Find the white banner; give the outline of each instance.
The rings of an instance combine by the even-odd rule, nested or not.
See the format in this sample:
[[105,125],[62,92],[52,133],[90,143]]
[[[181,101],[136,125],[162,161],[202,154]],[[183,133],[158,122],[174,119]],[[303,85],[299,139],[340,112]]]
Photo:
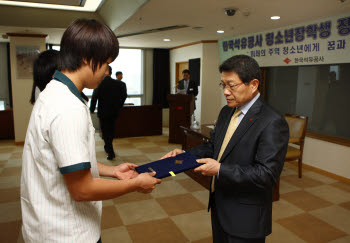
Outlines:
[[255,33],[227,38],[219,40],[219,50],[221,63],[230,57],[241,54],[249,55],[257,60],[260,66],[264,67],[271,66],[311,65],[342,63],[350,63],[350,13],[341,15],[300,24],[288,26],[268,31]]

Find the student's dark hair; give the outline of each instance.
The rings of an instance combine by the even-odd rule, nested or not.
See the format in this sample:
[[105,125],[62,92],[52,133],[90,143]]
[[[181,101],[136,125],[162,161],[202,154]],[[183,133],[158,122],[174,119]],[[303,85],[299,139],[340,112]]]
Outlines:
[[112,73],[112,67],[111,66],[107,66],[109,67],[109,75],[113,74]]
[[111,29],[104,24],[92,19],[91,20],[85,19],[77,19],[67,28],[62,37],[60,47],[59,70],[75,71],[81,67],[84,61],[91,64],[93,72],[110,58],[113,60],[119,55],[119,43],[117,38]]
[[117,71],[116,74],[117,77],[119,74],[123,74],[121,71]]
[[219,69],[220,73],[225,72],[233,72],[237,73],[237,74],[242,81],[243,83],[248,84],[251,80],[256,79],[260,81],[260,68],[256,60],[246,55],[237,55],[228,59],[222,63],[219,67]]
[[190,71],[188,69],[184,69],[182,72],[182,74],[186,73],[190,75]]
[[41,52],[36,59],[33,64],[33,85],[31,94],[30,103],[33,104],[35,103],[35,90],[37,86],[40,90],[41,91],[43,91],[48,83],[52,80],[52,77],[54,73],[57,68],[57,64],[59,52],[55,50],[48,50]]

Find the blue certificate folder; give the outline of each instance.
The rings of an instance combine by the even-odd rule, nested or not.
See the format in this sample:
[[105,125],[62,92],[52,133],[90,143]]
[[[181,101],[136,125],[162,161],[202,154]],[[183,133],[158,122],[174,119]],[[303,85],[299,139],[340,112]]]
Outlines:
[[199,158],[190,153],[186,152],[173,157],[172,157],[145,164],[135,168],[138,173],[152,172],[153,169],[156,173],[155,177],[159,179],[165,178],[166,177],[171,176],[171,171],[175,174],[177,174],[197,167],[201,165],[203,165],[196,162]]

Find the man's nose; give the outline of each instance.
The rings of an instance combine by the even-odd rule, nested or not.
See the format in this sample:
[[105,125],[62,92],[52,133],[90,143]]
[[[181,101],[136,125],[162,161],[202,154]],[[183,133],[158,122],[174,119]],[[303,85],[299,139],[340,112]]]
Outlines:
[[224,88],[223,91],[224,95],[230,95],[231,93],[228,88]]

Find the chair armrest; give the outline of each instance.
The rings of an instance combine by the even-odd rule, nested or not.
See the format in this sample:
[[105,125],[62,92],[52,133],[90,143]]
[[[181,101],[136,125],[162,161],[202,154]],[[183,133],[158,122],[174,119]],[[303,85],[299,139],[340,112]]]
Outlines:
[[287,142],[292,143],[299,143],[301,139],[299,138],[289,138],[289,141]]

